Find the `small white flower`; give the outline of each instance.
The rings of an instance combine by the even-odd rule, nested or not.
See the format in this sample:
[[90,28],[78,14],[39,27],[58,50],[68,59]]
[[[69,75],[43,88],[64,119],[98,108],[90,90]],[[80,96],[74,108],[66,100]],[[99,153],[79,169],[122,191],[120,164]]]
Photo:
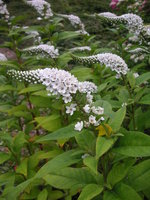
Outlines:
[[86,153],[87,154],[82,155],[82,157],[80,158],[85,159],[87,157],[91,156],[90,155]]
[[90,113],[91,108],[90,108],[89,104],[86,104],[83,108],[83,109],[86,113]]
[[103,108],[99,106],[97,107],[93,106],[92,108],[92,112],[97,115],[102,115],[104,112],[104,108]]
[[89,123],[94,125],[95,123],[96,125],[96,117],[92,115],[90,115],[89,118]]
[[73,115],[74,111],[76,111],[76,108],[77,104],[71,104],[70,106],[66,106],[66,113],[72,115]]
[[83,128],[83,121],[79,122],[77,122],[74,129],[78,131],[81,131]]
[[84,127],[87,128],[90,126],[90,123],[86,121],[84,121]]
[[122,107],[127,106],[127,103],[125,101],[122,105]]
[[100,120],[103,121],[106,119],[103,117],[101,117]]
[[135,78],[139,77],[139,74],[137,73],[133,73],[133,74]]
[[88,93],[86,96],[87,100],[87,102],[91,104],[93,101],[93,96],[92,95]]

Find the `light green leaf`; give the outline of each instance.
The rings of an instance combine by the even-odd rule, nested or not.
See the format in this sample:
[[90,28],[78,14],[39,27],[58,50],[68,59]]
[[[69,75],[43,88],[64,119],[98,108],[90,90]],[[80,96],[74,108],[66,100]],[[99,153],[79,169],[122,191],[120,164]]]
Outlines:
[[0,164],[4,163],[5,161],[9,160],[10,156],[10,154],[2,152],[0,152]]
[[44,190],[42,190],[39,194],[37,198],[37,200],[47,200],[48,194],[48,192],[45,188]]
[[114,191],[105,191],[103,196],[103,200],[123,200],[119,198],[117,194],[116,195]]
[[125,117],[126,113],[126,107],[124,106],[121,108],[116,112],[114,114],[111,119],[110,118],[109,124],[114,132],[118,131],[119,130],[122,123]]
[[124,136],[119,138],[116,144],[113,149],[113,153],[114,152],[131,157],[143,157],[150,156],[150,136],[145,134],[141,132],[131,131],[127,132],[129,131],[124,132],[122,129],[122,134],[123,132]]
[[150,72],[147,72],[143,74],[136,78],[136,83],[139,85],[150,79]]
[[16,90],[16,88],[10,85],[1,85],[0,88],[0,92],[14,91]]
[[80,133],[74,130],[74,124],[72,124],[63,128],[61,128],[56,131],[54,131],[54,132],[40,138],[35,142],[44,142],[52,140],[68,139],[77,135],[78,134]]
[[60,115],[58,115],[54,114],[54,115],[43,117],[36,117],[35,120],[38,124],[37,128],[41,126],[45,129],[49,131],[54,131],[60,128],[61,126],[61,122]]
[[25,94],[23,93],[33,92],[41,90],[45,88],[43,85],[32,85],[30,86],[25,88],[20,91],[19,94]]
[[113,166],[107,177],[107,183],[111,185],[112,186],[113,186],[120,181],[126,176],[128,172],[131,168],[131,166],[135,163],[135,159],[125,159],[124,162],[118,163],[117,163],[114,165]]
[[133,167],[132,168],[130,171],[127,181],[127,183],[131,186],[137,191],[142,191],[150,188],[150,180],[149,182],[150,178],[150,159],[143,161]]
[[94,198],[94,197],[98,195],[103,191],[103,187],[99,185],[95,184],[88,184],[88,185],[84,187],[78,199],[79,200],[90,200]]
[[119,196],[121,200],[142,200],[142,199],[135,190],[131,187],[125,184],[121,183],[119,184],[117,184],[114,189],[115,193]]
[[145,95],[143,98],[142,96],[141,100],[137,103],[142,104],[150,105],[150,94]]
[[96,174],[98,173],[97,168],[97,164],[98,164],[96,159],[94,158],[96,157],[89,156],[84,158],[83,163],[88,167]]
[[20,165],[18,167],[17,165],[16,172],[16,173],[23,174],[26,178],[27,174],[28,162],[28,158],[24,158],[26,159],[22,160]]
[[96,159],[98,159],[111,148],[116,141],[118,139],[115,137],[111,138],[103,137],[98,137],[96,143]]
[[61,189],[70,189],[74,188],[78,189],[83,187],[88,184],[92,183],[96,183],[96,181],[94,177],[89,171],[83,168],[64,168],[49,174],[44,177],[43,177],[46,182],[52,186]]
[[81,149],[84,149],[88,152],[95,153],[95,148],[96,138],[94,134],[90,131],[86,129],[81,132],[79,133],[81,134],[77,134],[75,138],[77,142]]

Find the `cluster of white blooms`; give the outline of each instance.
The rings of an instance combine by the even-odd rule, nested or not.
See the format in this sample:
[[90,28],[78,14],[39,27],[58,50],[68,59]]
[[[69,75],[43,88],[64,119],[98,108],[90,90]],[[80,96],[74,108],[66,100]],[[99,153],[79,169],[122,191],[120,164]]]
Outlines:
[[57,58],[58,54],[59,56],[58,49],[55,49],[55,47],[53,45],[41,44],[40,45],[27,48],[22,51],[32,54],[30,55],[35,54],[36,54],[40,56],[41,57],[46,57]]
[[27,31],[26,33],[34,38],[34,42],[40,44],[41,42],[41,37],[39,33],[37,32],[39,31]]
[[130,57],[130,59],[134,61],[136,63],[140,61],[144,60],[145,56],[145,54],[142,54],[140,55],[136,53],[134,55],[133,53]]
[[26,0],[25,2],[29,5],[33,7],[34,7],[40,16],[46,19],[51,18],[49,17],[53,16],[52,10],[51,9],[51,5],[47,2],[44,0]]
[[130,13],[121,15],[122,16],[118,16],[112,13],[108,12],[103,12],[105,13],[99,13],[98,16],[104,18],[105,18],[113,23],[120,22],[126,24],[126,25],[130,32],[136,34],[134,35],[139,35],[143,29],[143,20],[138,15]]
[[150,25],[145,25],[144,27],[144,31],[147,36],[150,36]]
[[0,54],[0,61],[7,61],[7,59],[5,55],[1,53]]
[[8,21],[10,16],[9,17],[9,12],[8,12],[6,4],[3,4],[5,3],[1,0],[0,1],[0,16],[1,14],[5,21]]
[[101,65],[105,65],[107,67],[111,68],[111,70],[116,72],[118,74],[117,77],[119,77],[119,75],[123,74],[123,75],[127,74],[128,70],[129,70],[127,65],[123,59],[119,56],[111,53],[100,53],[102,54],[92,55],[94,56],[83,57],[73,56],[73,58],[77,61],[84,63],[100,63]]
[[79,17],[71,14],[69,15],[62,14],[58,14],[58,16],[68,19],[71,23],[73,27],[74,25],[75,29],[77,26],[81,26],[82,24],[82,23]]
[[84,46],[80,47],[75,47],[70,49],[70,51],[86,51],[84,50],[88,51],[91,51],[91,47],[87,46]]
[[95,84],[94,83],[86,82],[79,82],[75,76],[64,70],[60,70],[56,68],[47,68],[43,69],[33,70],[27,71],[23,71],[9,70],[8,73],[10,75],[16,79],[20,80],[24,80],[30,83],[42,83],[45,87],[46,85],[46,89],[50,95],[57,95],[58,97],[60,96],[62,97],[64,102],[67,103],[71,102],[73,94],[77,93],[77,91],[81,93],[92,93],[96,92],[97,88]]
[[69,15],[61,14],[57,14],[58,16],[68,19],[72,25],[73,26],[76,28],[78,27],[81,29],[77,31],[79,33],[85,35],[89,35],[89,33],[85,30],[85,26],[84,25],[79,17],[71,14]]
[[88,115],[88,121],[86,120],[85,119],[83,123],[83,121],[77,122],[75,126],[75,130],[80,131],[84,128],[83,127],[87,128],[91,125],[94,126],[99,126],[102,121],[104,121],[104,117],[102,116],[104,113],[104,108],[103,108],[99,106],[97,107],[91,105],[93,104],[86,104],[83,108],[84,112]]

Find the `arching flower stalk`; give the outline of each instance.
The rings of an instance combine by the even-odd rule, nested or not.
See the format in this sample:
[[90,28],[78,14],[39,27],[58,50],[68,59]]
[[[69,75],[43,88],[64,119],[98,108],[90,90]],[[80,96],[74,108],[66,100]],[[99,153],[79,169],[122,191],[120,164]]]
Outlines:
[[34,54],[38,55],[40,57],[45,57],[49,58],[49,57],[53,58],[57,58],[59,54],[58,49],[54,49],[56,48],[52,45],[42,44],[41,45],[30,47],[23,50],[23,52],[31,54],[31,55]]
[[115,77],[119,78],[121,74],[126,75],[128,71],[129,70],[127,65],[123,59],[119,56],[111,53],[101,53],[103,54],[92,55],[94,56],[82,57],[74,56],[74,55],[72,56],[74,60],[78,62],[92,64],[96,63],[100,63],[101,65],[105,65],[105,66],[110,68],[111,70],[116,72],[117,74],[117,76]]
[[75,51],[91,51],[91,47],[87,46],[83,46],[81,47],[75,47],[70,49],[70,51],[74,52]]
[[7,61],[7,59],[5,55],[1,53],[0,54],[0,61]]
[[42,18],[47,19],[53,16],[53,13],[52,12],[50,3],[49,3],[44,0],[25,0],[25,3],[28,5],[33,7]]
[[4,2],[1,0],[0,1],[0,14],[5,21],[8,22],[10,15],[8,10],[7,9],[6,3],[5,5]]
[[62,14],[56,14],[59,16],[69,20],[73,27],[77,28],[78,27],[81,29],[76,32],[80,32],[78,33],[85,35],[89,35],[89,33],[85,30],[85,26],[82,22],[80,18],[77,16],[72,14],[68,15]]
[[112,13],[108,12],[106,12],[102,13],[96,14],[96,16],[103,18],[111,22],[112,23],[121,23],[125,24],[128,29],[130,33],[134,33],[135,35],[139,35],[143,30],[143,21],[140,16],[139,16],[135,14],[130,13],[121,15],[122,16],[118,16]]
[[[21,81],[23,80],[29,83],[35,84],[39,83],[45,86],[48,93],[48,95],[53,95],[57,97],[55,98],[61,98],[64,102],[64,103],[66,110],[66,114],[70,115],[72,116],[76,110],[80,110],[82,118],[81,116],[82,124],[81,122],[76,124],[75,129],[75,130],[81,131],[84,125],[84,127],[93,126],[97,126],[104,120],[103,116],[104,112],[104,109],[100,107],[101,106],[95,107],[93,104],[93,97],[92,93],[94,93],[97,91],[97,87],[94,83],[86,81],[82,82],[78,81],[78,80],[75,76],[64,70],[60,70],[55,68],[46,68],[44,69],[33,70],[27,71],[22,71],[10,70],[9,69],[8,74],[17,80]],[[77,98],[76,98],[78,95],[79,96],[81,100],[82,96],[84,98],[84,102],[78,102]],[[83,125],[82,127],[80,126]]]

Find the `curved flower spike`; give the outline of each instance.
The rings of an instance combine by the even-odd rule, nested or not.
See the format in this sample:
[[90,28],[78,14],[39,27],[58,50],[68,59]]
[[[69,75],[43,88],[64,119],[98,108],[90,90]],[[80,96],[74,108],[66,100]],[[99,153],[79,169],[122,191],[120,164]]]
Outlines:
[[119,75],[124,74],[124,76],[127,72],[129,70],[127,65],[123,59],[119,56],[115,54],[109,53],[103,53],[101,54],[94,55],[92,56],[84,57],[80,57],[72,55],[73,59],[77,61],[77,62],[86,63],[92,64],[93,63],[100,63],[101,65],[105,65],[107,67],[111,68],[111,70],[116,72]]
[[25,0],[25,3],[28,4],[28,5],[33,7],[38,13],[39,15],[40,13],[40,16],[45,18],[46,19],[47,19],[52,16],[53,16],[52,10],[51,9],[51,5],[47,2],[44,0]]
[[138,35],[140,34],[140,33],[143,29],[143,21],[140,16],[139,16],[135,14],[130,13],[128,14],[124,14],[120,16],[118,16],[112,13],[109,12],[106,12],[102,13],[96,14],[96,16],[106,19],[111,22],[114,23],[124,23],[129,30],[129,31]]
[[79,27],[80,29],[78,32],[84,35],[88,35],[90,34],[86,32],[85,27],[81,20],[78,16],[72,14],[68,15],[62,14],[57,14],[57,16],[59,16],[69,20],[73,27],[74,25],[75,28]]
[[77,92],[86,94],[95,93],[97,90],[97,88],[95,84],[91,82],[86,81],[84,82],[79,82],[75,76],[68,72],[64,70],[60,70],[56,68],[47,68],[43,69],[40,69],[27,71],[23,71],[9,70],[7,74],[20,81],[22,81],[23,80],[29,83],[34,83],[32,84],[40,83],[45,86],[46,86],[46,89],[50,95],[55,95],[59,97],[61,96],[64,102],[67,103],[72,101],[73,95],[77,93]]
[[23,52],[25,52],[31,54],[36,54],[40,56],[41,57],[48,57],[55,58],[59,55],[58,50],[59,49],[54,49],[56,48],[52,45],[42,44],[41,45],[30,47],[23,50]]

